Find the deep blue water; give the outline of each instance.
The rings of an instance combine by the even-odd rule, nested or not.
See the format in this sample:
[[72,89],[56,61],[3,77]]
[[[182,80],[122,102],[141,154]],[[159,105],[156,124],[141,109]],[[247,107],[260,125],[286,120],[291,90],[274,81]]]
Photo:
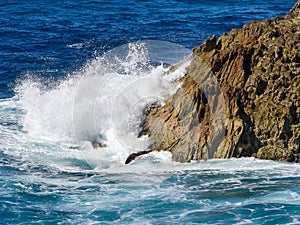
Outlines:
[[[146,46],[135,44],[128,48],[132,54],[121,60],[111,57],[109,62],[103,61],[102,54],[110,50],[119,56],[123,50],[120,46],[139,41],[154,40],[156,57],[174,58],[180,47],[186,52],[199,45],[207,38],[214,34],[218,36],[253,20],[259,20],[287,14],[295,1],[264,0],[246,1],[174,1],[94,1],[90,0],[72,1],[12,1],[1,0],[0,5],[0,213],[0,224],[193,224],[300,224],[300,165],[295,164],[247,159],[215,160],[182,164],[172,162],[168,154],[156,153],[126,166],[124,161],[135,141],[127,138],[128,130],[133,131],[140,118],[138,111],[141,103],[150,103],[154,96],[164,99],[166,92],[171,93],[174,87],[167,85],[168,80],[152,79],[148,74],[161,74],[163,69],[159,64],[149,65]],[[108,145],[105,150],[91,149],[89,142],[93,138],[103,139]],[[128,109],[122,104],[124,95],[133,102]],[[118,78],[111,77],[111,69],[126,74]],[[125,125],[119,115],[131,112]],[[137,99],[129,94],[142,90],[144,94]],[[91,118],[89,112],[97,114],[92,123],[82,118]],[[171,42],[171,50],[163,48]],[[110,110],[118,112],[117,116],[111,114]]]
[[202,41],[214,34],[219,35],[225,32],[229,32],[232,28],[238,28],[252,20],[264,19],[286,14],[293,5],[295,1],[263,1],[259,0],[251,1],[142,1],[127,1],[126,3],[117,1],[24,1],[2,0],[0,4],[0,19],[1,41],[0,45],[1,55],[0,67],[1,81],[0,85],[1,98],[14,95],[7,87],[17,77],[29,72],[49,77],[63,76],[67,73],[79,68],[89,59],[102,52],[122,44],[145,39],[175,42],[188,48],[192,48],[200,45]]

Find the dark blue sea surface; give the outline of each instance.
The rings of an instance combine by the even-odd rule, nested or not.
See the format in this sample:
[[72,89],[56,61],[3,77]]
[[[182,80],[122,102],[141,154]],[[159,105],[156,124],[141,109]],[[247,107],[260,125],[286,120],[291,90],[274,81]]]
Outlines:
[[[189,52],[213,34],[218,36],[253,20],[260,20],[285,15],[294,5],[295,1],[264,0],[246,1],[229,1],[225,0],[199,1],[188,0],[182,1],[113,1],[72,0],[56,1],[25,1],[1,0],[0,5],[0,203],[0,224],[300,224],[300,165],[296,164],[258,160],[252,158],[221,160],[211,160],[184,164],[172,162],[169,152],[154,152],[128,165],[124,165],[125,159],[133,149],[142,149],[149,145],[147,138],[134,138],[142,118],[142,112],[146,105],[164,99],[175,90],[178,84],[172,84],[183,74],[188,58],[168,77],[164,76],[168,65],[188,57]],[[94,150],[90,142],[95,140],[103,142],[105,146]]]
[[174,42],[190,49],[199,45],[207,38],[214,34],[218,36],[253,20],[260,20],[286,14],[293,5],[295,1],[263,1],[259,0],[251,1],[158,1],[91,1],[87,0],[71,1],[67,0],[61,1],[23,1],[2,0],[0,4],[0,26],[1,34],[0,53],[1,97],[11,97],[13,94],[7,86],[13,83],[16,77],[22,76],[26,73],[34,73],[43,76],[56,78],[81,67],[86,61],[107,50],[123,44],[140,40],[156,40]]

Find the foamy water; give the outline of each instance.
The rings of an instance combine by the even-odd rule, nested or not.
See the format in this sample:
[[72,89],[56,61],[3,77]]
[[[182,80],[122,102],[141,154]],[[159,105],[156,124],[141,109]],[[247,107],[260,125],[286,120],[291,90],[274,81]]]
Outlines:
[[[144,116],[145,108],[153,104],[163,104],[167,97],[179,87],[178,79],[184,75],[185,69],[189,64],[188,55],[189,51],[178,45],[170,46],[169,50],[181,57],[182,61],[176,70],[169,72],[168,67],[171,63],[169,59],[166,64],[162,55],[156,56],[158,49],[151,46],[166,44],[165,42],[149,41],[144,43],[140,42],[119,47],[89,62],[84,68],[69,75],[65,80],[59,81],[49,87],[40,81],[36,81],[33,76],[28,75],[26,79],[19,82],[20,83],[16,88],[17,96],[11,101],[15,100],[16,110],[20,111],[19,121],[22,125],[22,134],[29,140],[35,140],[56,145],[66,151],[80,152],[83,158],[94,167],[109,167],[115,163],[123,164],[130,153],[147,149],[151,143],[146,136],[138,138]],[[101,143],[104,147],[96,149],[92,148],[92,142]],[[156,153],[160,156],[166,153]],[[68,149],[70,145],[72,149]]]
[[[1,197],[0,208],[0,217],[9,223],[25,223],[34,220],[38,223],[49,222],[77,223],[92,224],[98,223],[111,224],[164,224],[172,222],[182,224],[300,224],[300,194],[300,166],[296,164],[259,160],[252,158],[201,161],[186,164],[173,162],[169,152],[153,152],[140,158],[129,165],[124,164],[126,157],[132,152],[147,149],[150,143],[147,137],[137,138],[145,107],[155,102],[163,104],[166,98],[179,87],[178,79],[184,75],[186,67],[189,63],[188,54],[183,54],[178,69],[169,74],[168,65],[175,63],[162,56],[153,62],[151,50],[145,44],[138,43],[120,47],[128,50],[126,55],[119,49],[100,56],[89,62],[81,69],[71,74],[64,79],[46,85],[44,81],[38,81],[32,74],[17,83],[15,97],[0,100],[1,173],[0,188]],[[96,140],[107,147],[93,149],[91,142]]]

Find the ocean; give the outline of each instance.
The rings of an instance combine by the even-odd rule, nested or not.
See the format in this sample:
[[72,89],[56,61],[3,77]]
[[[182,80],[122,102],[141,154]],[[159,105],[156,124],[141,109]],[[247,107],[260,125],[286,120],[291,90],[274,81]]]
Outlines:
[[[167,97],[176,91],[189,63],[192,49],[214,34],[218,37],[234,28],[239,28],[253,20],[258,20],[286,15],[296,2],[274,0],[236,1],[220,0],[206,1],[180,0],[106,1],[85,0],[73,1],[25,1],[1,0],[0,5],[0,216],[0,224],[300,224],[300,164],[260,160],[252,158],[230,159],[212,159],[205,161],[186,163],[173,162],[169,152],[153,152],[125,165],[125,161],[130,153],[147,149],[152,142],[145,136],[138,138],[146,108],[158,103],[163,104]],[[168,70],[169,66],[175,64],[175,70]],[[92,143],[101,145],[101,148],[94,148]]]

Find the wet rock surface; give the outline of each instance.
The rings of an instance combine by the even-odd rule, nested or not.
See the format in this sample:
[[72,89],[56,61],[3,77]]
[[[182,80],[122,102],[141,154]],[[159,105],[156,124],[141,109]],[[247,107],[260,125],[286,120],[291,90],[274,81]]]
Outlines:
[[300,0],[295,6],[286,16],[260,21],[253,21],[239,29],[223,35],[218,39],[214,36],[193,50],[193,58],[180,87],[175,94],[169,97],[164,105],[152,108],[145,119],[143,133],[149,136],[154,142],[152,150],[163,150],[171,152],[175,161],[185,162],[210,158],[248,157],[252,156],[262,159],[268,159],[300,162],[300,101],[299,97],[300,87]]

